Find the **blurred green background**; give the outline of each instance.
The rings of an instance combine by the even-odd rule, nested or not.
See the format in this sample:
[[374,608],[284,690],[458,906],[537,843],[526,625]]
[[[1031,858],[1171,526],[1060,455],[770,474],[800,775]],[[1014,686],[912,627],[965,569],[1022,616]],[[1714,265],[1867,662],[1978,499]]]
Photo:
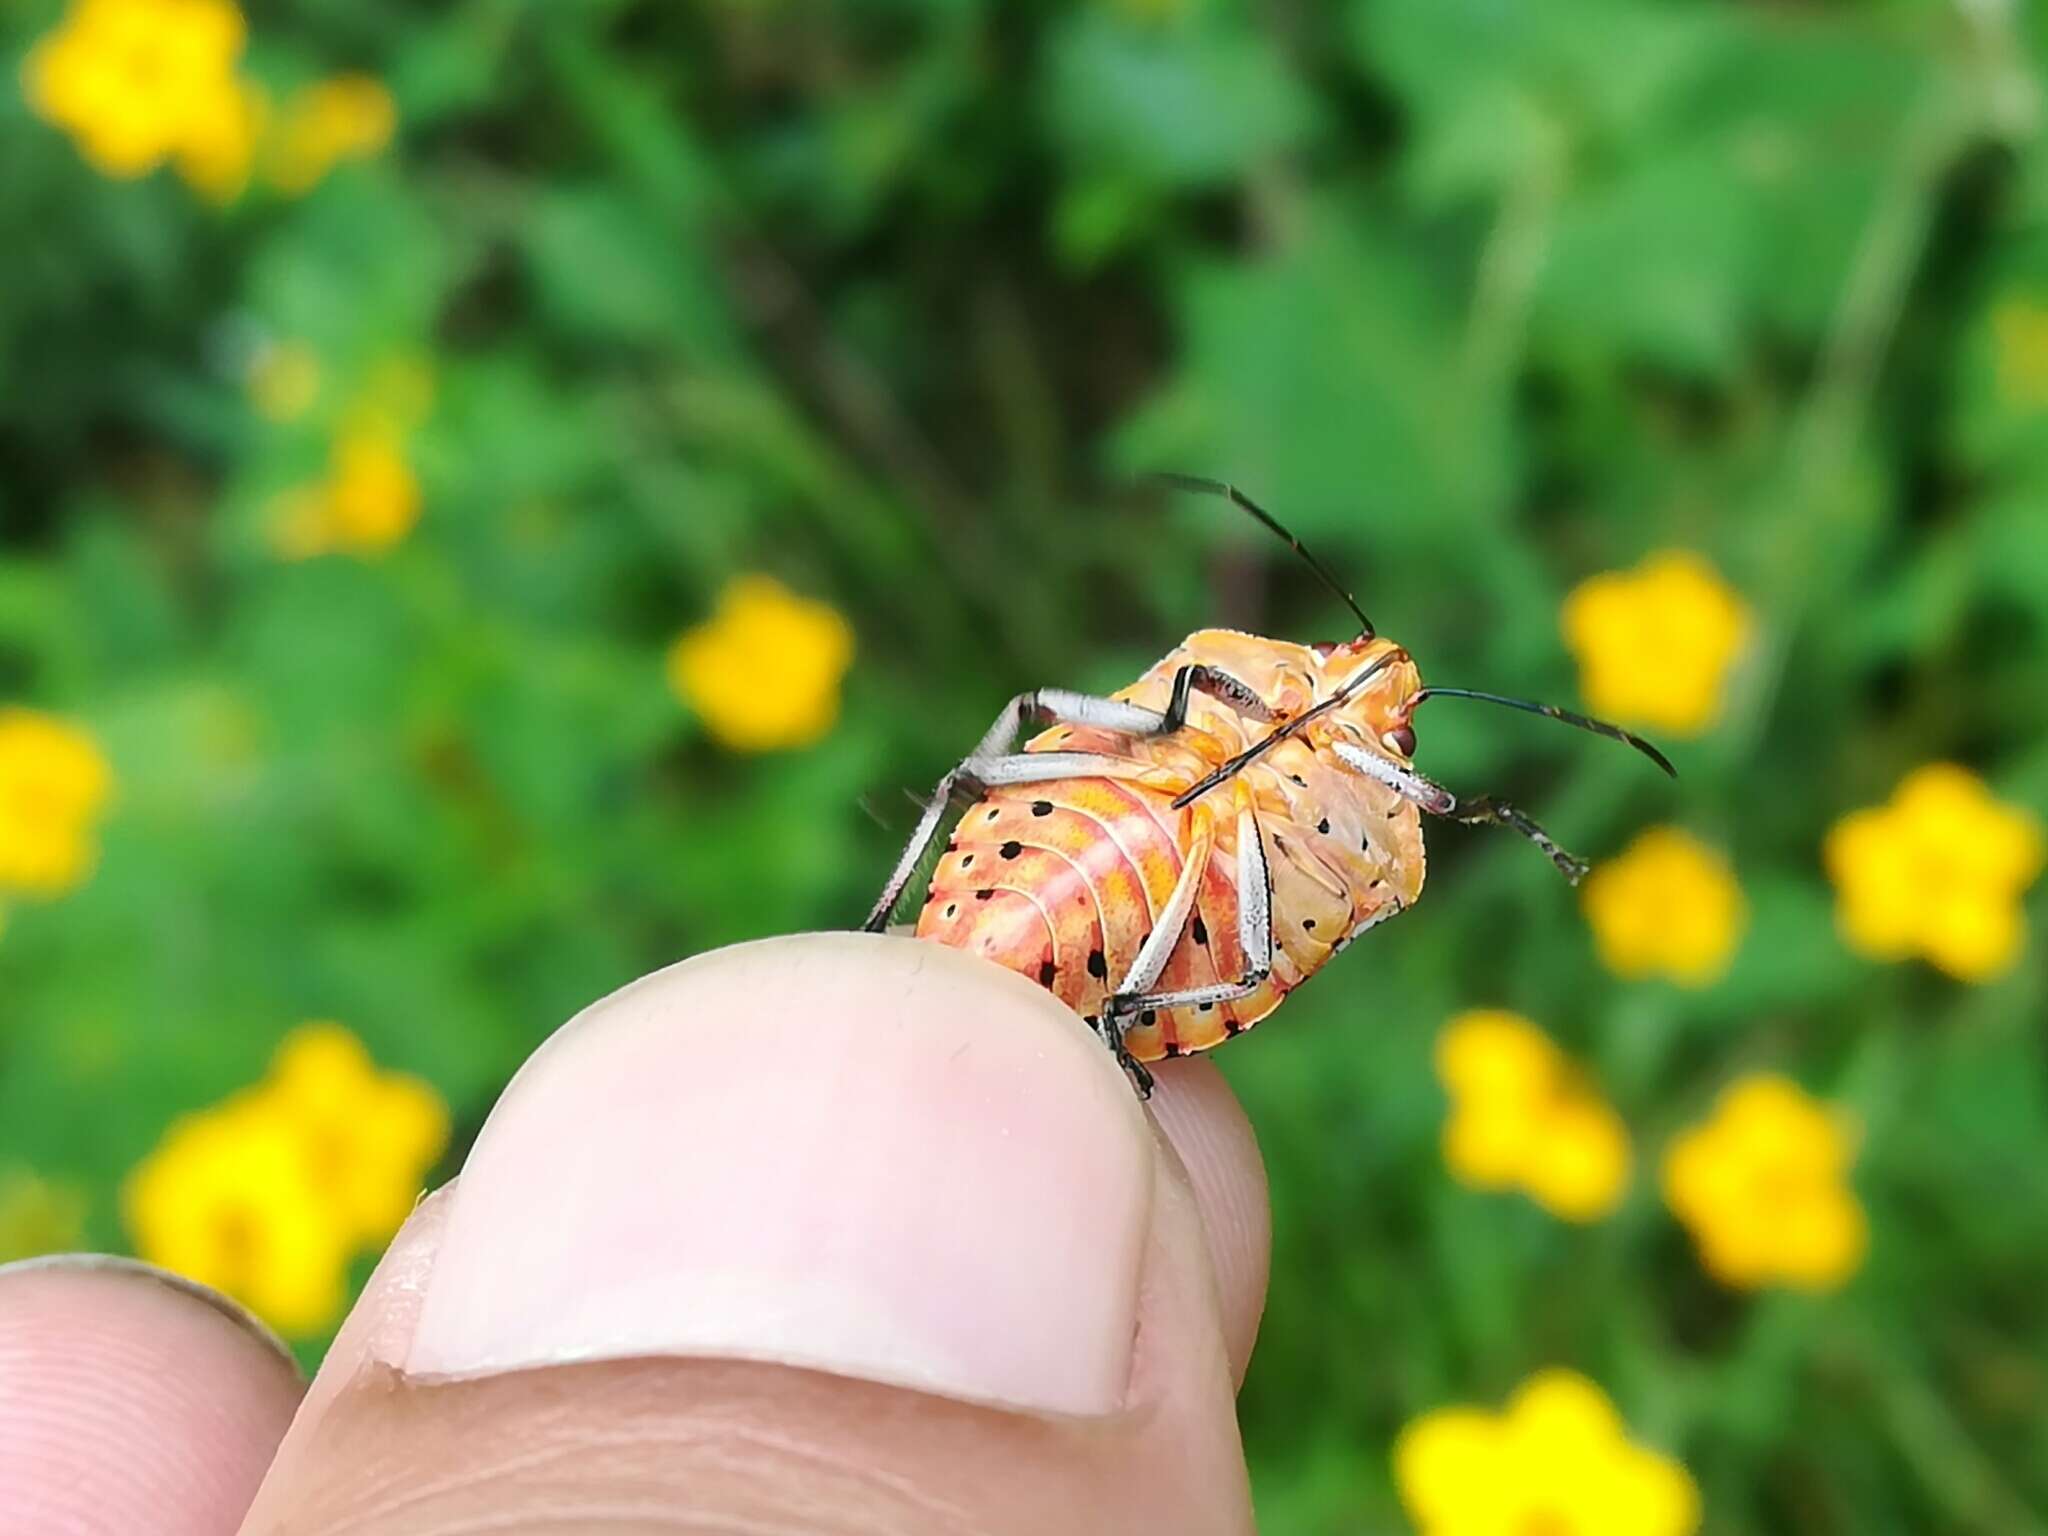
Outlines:
[[[2009,805],[2048,807],[2048,20],[2002,0],[1727,3],[1626,0],[1354,0],[1329,7],[1198,0],[873,0],[873,4],[295,0],[252,11],[237,77],[263,89],[248,173],[109,175],[33,97],[29,49],[65,22],[49,0],[6,0],[0,21],[0,697],[88,732],[113,771],[90,877],[8,901],[0,943],[0,1242],[128,1247],[120,1185],[178,1117],[255,1082],[289,1028],[332,1018],[451,1106],[447,1174],[515,1065],[568,1014],[647,969],[733,939],[857,922],[914,818],[911,802],[1025,686],[1120,687],[1190,629],[1217,622],[1305,641],[1344,635],[1344,613],[1295,563],[1219,504],[1129,494],[1151,468],[1226,475],[1290,520],[1436,681],[1581,702],[1559,608],[1577,582],[1668,547],[1701,552],[1751,609],[1754,635],[1712,727],[1667,742],[1684,776],[1669,785],[1626,752],[1524,717],[1448,702],[1419,720],[1422,767],[1456,786],[1506,792],[1596,859],[1655,822],[1679,824],[1730,858],[1751,916],[1725,975],[1694,987],[1603,970],[1576,897],[1514,838],[1434,827],[1428,896],[1219,1060],[1252,1112],[1273,1177],[1273,1295],[1242,1411],[1262,1522],[1276,1534],[1402,1529],[1387,1450],[1401,1424],[1448,1401],[1494,1402],[1543,1364],[1578,1368],[1699,1481],[1710,1532],[2019,1532],[2048,1530],[2048,1086],[2040,951],[1979,985],[1857,955],[1838,934],[1821,849],[1830,826],[1930,760],[1966,763]],[[1658,1149],[1745,1070],[1785,1073],[1857,1119],[1869,1257],[1831,1294],[1728,1290],[1708,1276],[1657,1192]],[[1522,1011],[1577,1058],[1630,1125],[1638,1167],[1619,1212],[1579,1226],[1447,1174],[1431,1048],[1446,1018],[1475,1005]],[[666,648],[753,571],[844,614],[855,644],[836,721],[807,746],[732,751],[665,680]],[[308,151],[262,134],[320,135],[310,86],[339,77],[388,89]]]

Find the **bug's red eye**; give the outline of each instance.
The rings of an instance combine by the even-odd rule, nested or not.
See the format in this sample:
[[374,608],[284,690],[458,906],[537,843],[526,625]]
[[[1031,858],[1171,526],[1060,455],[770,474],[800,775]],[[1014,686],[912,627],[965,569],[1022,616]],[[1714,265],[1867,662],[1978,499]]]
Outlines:
[[1416,736],[1411,725],[1404,724],[1384,734],[1384,740],[1389,747],[1403,757],[1412,758],[1417,748]]

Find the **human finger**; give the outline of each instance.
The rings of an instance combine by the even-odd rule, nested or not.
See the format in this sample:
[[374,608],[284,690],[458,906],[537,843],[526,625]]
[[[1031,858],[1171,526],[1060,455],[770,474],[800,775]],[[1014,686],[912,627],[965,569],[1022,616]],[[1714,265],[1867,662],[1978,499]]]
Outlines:
[[408,1234],[403,1283],[374,1283],[285,1446],[250,1515],[246,1531],[554,1529],[952,1532],[1249,1531],[1251,1515],[1234,1415],[1233,1339],[1248,1341],[1264,1260],[1242,1252],[1225,1286],[1192,1169],[1236,1200],[1250,1185],[1218,1085],[1176,1073],[1160,1100],[1191,1148],[1185,1159],[1141,1107],[1106,1052],[1071,1012],[1018,976],[934,945],[858,935],[820,935],[724,950],[647,978],[586,1011],[543,1047],[510,1086],[475,1145],[457,1188]]
[[302,1380],[284,1348],[232,1301],[135,1260],[77,1253],[0,1267],[0,1536],[151,1531],[171,1536],[222,1536],[236,1529],[299,1401]]

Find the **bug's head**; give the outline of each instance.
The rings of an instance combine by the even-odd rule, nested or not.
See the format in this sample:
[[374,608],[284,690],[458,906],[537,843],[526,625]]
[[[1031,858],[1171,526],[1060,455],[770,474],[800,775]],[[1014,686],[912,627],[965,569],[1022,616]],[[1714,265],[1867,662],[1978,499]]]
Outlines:
[[1412,758],[1417,744],[1410,717],[1421,688],[1420,673],[1404,648],[1381,637],[1361,636],[1351,641],[1319,644],[1313,647],[1323,664],[1323,698],[1340,700],[1327,718],[1331,734],[1405,761]]

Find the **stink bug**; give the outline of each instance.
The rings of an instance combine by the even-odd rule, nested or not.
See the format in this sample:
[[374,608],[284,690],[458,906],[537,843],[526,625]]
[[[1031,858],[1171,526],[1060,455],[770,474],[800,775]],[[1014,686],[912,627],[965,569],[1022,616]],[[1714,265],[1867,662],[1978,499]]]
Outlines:
[[[1629,744],[1676,776],[1662,752],[1625,729],[1551,706],[1462,689],[1425,688],[1408,652],[1378,634],[1354,599],[1278,521],[1230,485],[1172,475],[1168,485],[1225,497],[1287,543],[1356,616],[1361,631],[1349,642],[1304,645],[1213,628],[1192,634],[1130,686],[1106,698],[1047,688],[1013,697],[969,756],[940,781],[865,927],[883,929],[958,796],[976,796],[933,873],[915,933],[991,959],[1044,985],[1102,1034],[1141,1089],[1151,1086],[1143,1062],[1205,1051],[1250,1028],[1360,933],[1415,904],[1425,877],[1421,815],[1507,826],[1538,846],[1573,884],[1587,868],[1514,807],[1491,797],[1460,797],[1415,770],[1414,711],[1429,697],[1460,696],[1532,711]],[[1025,724],[1049,727],[1015,750]]]

